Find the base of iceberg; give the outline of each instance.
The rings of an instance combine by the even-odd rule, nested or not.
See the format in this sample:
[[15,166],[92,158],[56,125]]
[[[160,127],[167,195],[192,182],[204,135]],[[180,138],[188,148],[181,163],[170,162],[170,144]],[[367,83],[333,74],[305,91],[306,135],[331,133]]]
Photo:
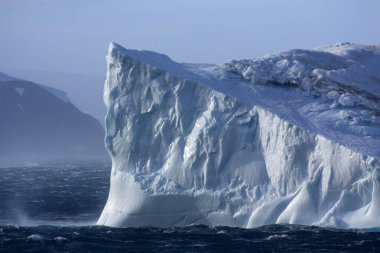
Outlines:
[[[107,79],[105,86],[104,99],[108,109],[106,121],[106,146],[112,158],[111,186],[108,201],[97,224],[118,227],[143,226],[184,226],[197,224],[235,226],[249,228],[268,224],[283,223],[330,226],[342,228],[359,228],[380,226],[380,124],[377,104],[373,101],[378,101],[377,90],[365,82],[364,93],[358,94],[360,82],[347,86],[347,79],[339,79],[340,71],[356,64],[351,58],[346,65],[345,57],[326,52],[310,51],[313,61],[316,57],[327,58],[328,69],[335,74],[324,73],[325,90],[313,85],[322,79],[312,77],[300,80],[297,71],[304,73],[306,67],[315,68],[306,73],[319,73],[317,69],[325,66],[309,64],[309,58],[297,55],[307,55],[308,51],[292,52],[292,59],[302,63],[289,68],[289,64],[284,65],[281,73],[285,77],[283,84],[291,83],[296,85],[274,85],[263,78],[263,69],[270,68],[271,60],[253,62],[233,61],[224,66],[197,64],[178,64],[165,55],[152,52],[126,49],[112,43],[109,50]],[[360,102],[349,105],[338,105],[339,98],[333,100],[326,89],[332,89],[352,97],[357,96]],[[359,60],[380,59],[378,47],[374,46]],[[379,73],[366,69],[361,72],[355,67],[351,68],[368,81]],[[351,44],[349,50],[360,51],[364,47]],[[261,80],[258,84],[251,80]]]

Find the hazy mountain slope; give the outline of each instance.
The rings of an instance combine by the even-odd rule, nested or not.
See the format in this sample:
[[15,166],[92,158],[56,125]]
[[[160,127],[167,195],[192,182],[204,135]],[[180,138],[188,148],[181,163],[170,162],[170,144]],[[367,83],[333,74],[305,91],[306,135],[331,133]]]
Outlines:
[[102,100],[104,81],[103,77],[76,74],[33,70],[29,70],[5,69],[4,71],[14,76],[40,84],[44,84],[50,87],[65,91],[73,104],[81,111],[95,117],[103,125],[106,113],[106,109]]
[[43,160],[54,159],[68,159],[104,158],[106,154],[103,142],[104,137],[104,132],[99,122],[92,117],[79,111],[76,107],[63,97],[58,95],[65,94],[61,91],[40,85],[31,82],[16,79],[8,81],[0,81],[0,156],[2,160],[10,160],[14,159],[18,160],[29,159]]

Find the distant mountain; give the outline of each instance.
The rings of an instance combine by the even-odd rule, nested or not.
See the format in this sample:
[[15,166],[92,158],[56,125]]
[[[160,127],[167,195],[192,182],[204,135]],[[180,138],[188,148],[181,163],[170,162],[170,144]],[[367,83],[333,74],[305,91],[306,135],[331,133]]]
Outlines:
[[[103,102],[103,95],[104,77],[70,73],[65,73],[48,71],[17,69],[3,69],[3,71],[12,76],[16,76],[23,79],[28,80],[35,83],[48,85],[50,87],[65,91],[73,104],[80,110],[85,113],[87,113],[99,120],[103,125],[106,113],[106,108]],[[83,96],[85,91],[86,96]]]
[[104,147],[104,131],[100,123],[93,117],[80,111],[72,104],[63,91],[16,78],[0,73],[0,160],[29,160],[72,159],[88,159],[97,158],[102,159],[108,156]]

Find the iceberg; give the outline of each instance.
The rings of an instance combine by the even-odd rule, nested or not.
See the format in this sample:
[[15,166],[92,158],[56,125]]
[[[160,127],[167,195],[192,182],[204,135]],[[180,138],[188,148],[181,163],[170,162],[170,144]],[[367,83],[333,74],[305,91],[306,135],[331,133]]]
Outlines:
[[222,65],[177,63],[164,54],[148,51],[129,49],[111,42],[107,58],[108,66],[104,92],[104,101],[107,107],[105,144],[112,160],[111,184],[108,200],[97,224],[117,227],[142,226],[187,226],[196,224],[234,226],[248,228],[278,223],[330,226],[341,228],[362,228],[380,226],[380,46],[368,46],[346,43],[313,50],[293,50],[256,59],[233,60]]

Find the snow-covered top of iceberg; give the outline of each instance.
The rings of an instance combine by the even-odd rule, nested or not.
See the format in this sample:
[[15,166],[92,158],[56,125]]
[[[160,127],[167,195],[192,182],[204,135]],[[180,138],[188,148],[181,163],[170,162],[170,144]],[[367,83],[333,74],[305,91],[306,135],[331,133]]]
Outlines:
[[120,55],[130,57],[136,60],[184,79],[195,82],[233,97],[246,104],[261,107],[298,126],[307,130],[321,135],[333,141],[353,149],[375,157],[380,157],[380,45],[369,46],[346,43],[337,44],[333,46],[311,50],[301,50],[297,49],[253,59],[232,60],[220,66],[207,64],[183,64],[175,62],[165,55],[149,51],[126,49],[114,43],[110,43],[108,58],[116,58]]
[[326,96],[344,106],[359,105],[366,107],[373,110],[380,111],[380,46],[367,46],[345,43],[341,43],[329,47],[312,50],[301,50],[297,49],[284,52],[255,59],[233,60],[223,65],[224,69],[237,73],[245,80],[255,83],[267,83],[280,86],[294,86],[299,87],[311,95],[318,96]]

